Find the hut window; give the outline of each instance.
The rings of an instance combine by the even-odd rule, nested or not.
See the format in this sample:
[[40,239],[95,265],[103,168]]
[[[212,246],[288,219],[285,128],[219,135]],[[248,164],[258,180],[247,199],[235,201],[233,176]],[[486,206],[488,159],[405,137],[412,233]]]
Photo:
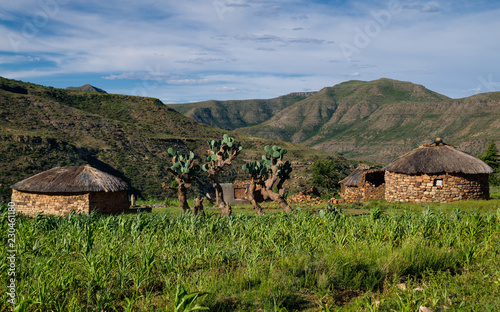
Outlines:
[[433,185],[436,186],[442,186],[443,184],[443,179],[434,179],[434,181]]

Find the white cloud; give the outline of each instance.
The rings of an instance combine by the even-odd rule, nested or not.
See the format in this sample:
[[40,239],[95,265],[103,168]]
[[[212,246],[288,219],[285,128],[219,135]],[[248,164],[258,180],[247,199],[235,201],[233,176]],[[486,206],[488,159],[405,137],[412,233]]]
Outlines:
[[[12,78],[27,79],[46,76],[48,81],[55,75],[94,74],[104,78],[103,83],[138,80],[162,82],[148,93],[152,96],[174,100],[189,100],[202,97],[251,96],[265,97],[279,93],[321,88],[343,80],[348,76],[374,80],[383,76],[420,83],[451,96],[476,87],[478,76],[498,72],[500,68],[497,61],[500,43],[497,39],[500,31],[499,8],[490,6],[486,9],[469,4],[473,9],[447,1],[400,2],[402,10],[390,15],[388,20],[377,20],[377,16],[390,10],[389,5],[364,1],[350,2],[342,5],[322,4],[299,1],[236,0],[194,0],[181,2],[169,0],[78,1],[56,0],[59,5],[45,25],[38,27],[36,35],[28,36],[23,32],[23,22],[16,24],[11,21],[30,21],[37,12],[44,12],[39,1],[34,7],[29,0],[5,2],[3,16],[11,22],[0,25],[0,34],[4,34],[0,44],[0,65],[11,65],[8,70],[2,70],[2,75]],[[357,48],[349,64],[340,46],[344,42]],[[22,39],[16,53],[6,35],[13,34]],[[363,35],[366,41],[363,47],[356,47],[356,40],[360,43]],[[197,89],[187,89],[195,84]]]
[[122,79],[127,79],[149,81],[153,81],[160,82],[168,84],[177,85],[195,85],[212,83],[214,82],[207,79],[202,78],[193,76],[183,76],[167,74],[152,70],[148,72],[130,72],[122,73],[117,75],[113,74],[103,77],[103,79],[113,80]]
[[287,43],[310,44],[320,45],[326,43],[333,43],[332,41],[328,42],[322,39],[308,38],[287,37],[283,37],[267,34],[239,34],[234,37],[238,40],[247,41],[262,42],[266,43],[270,42]]

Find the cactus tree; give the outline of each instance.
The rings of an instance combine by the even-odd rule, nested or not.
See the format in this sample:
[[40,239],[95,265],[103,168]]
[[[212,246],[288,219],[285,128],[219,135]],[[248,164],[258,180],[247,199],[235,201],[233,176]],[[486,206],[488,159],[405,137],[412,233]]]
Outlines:
[[261,207],[259,204],[255,195],[257,192],[257,186],[259,185],[263,188],[264,182],[268,176],[268,168],[262,160],[258,162],[254,161],[253,162],[247,163],[241,168],[246,171],[250,174],[251,178],[250,184],[247,193],[247,198],[250,202],[258,215],[262,215],[263,212]]
[[166,183],[161,184],[163,188],[173,190],[177,192],[178,200],[179,198],[180,207],[183,211],[185,213],[190,210],[190,208],[187,202],[187,195],[186,197],[187,189],[192,185],[191,183],[195,178],[196,171],[198,171],[199,167],[196,162],[194,153],[190,151],[189,155],[183,155],[182,151],[174,152],[172,148],[168,148],[168,153],[172,158],[172,167],[167,167],[167,171],[171,173],[174,177],[175,181],[177,182],[177,186],[167,186]]
[[227,215],[231,215],[231,208],[228,204],[224,202],[223,195],[223,191],[219,179],[219,174],[223,169],[224,166],[229,165],[240,152],[242,149],[241,145],[228,135],[224,134],[222,140],[215,140],[207,141],[208,145],[208,149],[207,163],[202,165],[202,169],[206,172],[213,183],[216,193],[217,206],[221,209],[223,214]]
[[[290,161],[283,161],[283,157],[287,152],[287,150],[278,146],[265,146],[264,151],[265,149],[266,154],[262,156],[261,160],[257,163],[256,161],[245,164],[242,169],[248,171],[251,176],[251,182],[247,194],[247,198],[252,204],[258,215],[262,215],[262,209],[255,198],[257,185],[261,186],[260,191],[264,200],[268,198],[278,203],[281,209],[290,214],[291,209],[284,197],[285,192],[283,186],[284,182],[289,179],[292,168]],[[278,193],[273,191],[274,186],[278,189]]]

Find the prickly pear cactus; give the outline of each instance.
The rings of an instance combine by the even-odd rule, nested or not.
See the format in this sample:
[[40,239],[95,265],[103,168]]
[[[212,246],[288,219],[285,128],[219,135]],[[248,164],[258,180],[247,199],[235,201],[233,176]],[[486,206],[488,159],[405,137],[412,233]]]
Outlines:
[[266,158],[270,160],[273,159],[279,160],[283,160],[284,155],[288,152],[287,151],[286,149],[275,145],[271,147],[269,146],[265,146],[264,149],[266,152]]
[[281,179],[287,179],[290,177],[290,173],[291,173],[293,169],[290,161],[287,161],[282,164],[279,164],[277,170],[278,177]]
[[202,170],[206,172],[211,180],[216,191],[217,204],[223,211],[223,213],[228,215],[231,213],[230,206],[224,202],[222,193],[223,191],[219,181],[219,172],[222,171],[224,166],[230,165],[232,161],[241,151],[242,147],[239,142],[235,142],[235,139],[224,133],[222,140],[211,140],[207,141],[208,147],[206,159],[206,163],[201,166]]
[[183,155],[182,151],[173,152],[175,151],[170,147],[167,151],[172,158],[173,165],[170,167],[172,171],[176,172],[178,176],[182,176],[184,174],[192,177],[199,168],[197,165],[193,165],[195,155],[191,150],[188,155]]
[[256,179],[262,177],[266,178],[268,174],[269,169],[265,161],[258,161],[260,162],[253,161],[242,166],[242,170],[247,171],[248,171],[251,176]]
[[184,213],[185,213],[191,209],[188,204],[186,195],[187,189],[191,186],[191,182],[194,178],[198,170],[199,172],[199,166],[196,164],[195,155],[193,152],[189,152],[189,155],[184,155],[182,151],[174,151],[171,147],[167,151],[172,158],[172,166],[166,169],[174,176],[175,181],[177,185],[175,186],[173,185],[169,186],[164,183],[162,185],[165,189],[176,190],[179,201],[180,206]]
[[286,149],[276,145],[271,147],[269,146],[265,146],[264,149],[266,151],[266,155],[263,155],[261,160],[270,170],[273,165],[277,165],[275,170],[277,175],[279,179],[288,179],[292,170],[291,161],[283,161],[284,155],[286,155],[287,151]]
[[[291,212],[291,208],[287,203],[284,197],[284,193],[283,183],[290,178],[290,174],[293,169],[290,161],[283,161],[284,156],[287,152],[286,149],[276,145],[271,147],[266,145],[264,148],[266,154],[262,156],[260,161],[255,161],[247,163],[242,167],[243,170],[248,172],[252,178],[252,182],[250,189],[255,193],[257,189],[255,184],[259,184],[263,187],[260,191],[262,195],[278,203],[285,212]],[[248,194],[247,196],[256,210],[260,215],[261,208],[255,200],[257,194]],[[273,187],[275,184],[278,189],[278,193],[273,192]]]

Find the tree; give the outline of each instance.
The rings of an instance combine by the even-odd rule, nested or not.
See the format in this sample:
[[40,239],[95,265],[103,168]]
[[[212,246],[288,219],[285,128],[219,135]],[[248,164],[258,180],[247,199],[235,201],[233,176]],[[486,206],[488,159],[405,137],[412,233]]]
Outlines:
[[495,173],[491,173],[489,177],[490,183],[494,185],[496,185],[500,184],[500,178],[497,176],[500,172],[500,164],[499,151],[495,144],[493,140],[492,140],[487,148],[485,152],[480,158],[483,161],[491,167],[496,171],[496,175]]
[[238,156],[242,149],[241,145],[228,135],[224,134],[222,140],[215,140],[207,141],[208,145],[208,149],[207,163],[202,165],[202,169],[206,172],[213,183],[216,193],[216,204],[221,210],[223,215],[231,215],[232,211],[230,205],[223,200],[223,191],[219,179],[219,175],[225,166],[230,165],[234,159]]
[[[190,152],[188,157],[183,155],[182,151],[174,152],[172,148],[168,148],[168,153],[172,158],[172,167],[167,167],[167,171],[171,173],[174,177],[175,181],[172,185],[167,185],[165,182],[161,184],[163,188],[173,190],[177,193],[180,207],[184,213],[188,212],[190,208],[187,202],[187,189],[191,187],[197,171],[199,171],[199,167],[196,162],[194,153]],[[197,213],[200,211],[197,210],[192,213]]]
[[[260,192],[263,199],[270,199],[278,203],[281,209],[287,213],[292,212],[291,208],[286,201],[284,196],[285,192],[283,185],[286,180],[290,178],[290,174],[293,169],[290,161],[283,161],[283,157],[287,152],[287,150],[278,146],[265,146],[266,155],[262,155],[260,162],[255,161],[245,164],[242,168],[243,170],[248,171],[251,176],[251,182],[247,194],[247,198],[252,204],[258,215],[262,215],[262,209],[256,199],[257,186],[260,185]],[[274,192],[273,187],[277,188],[278,192]]]
[[493,140],[492,140],[489,145],[485,152],[480,158],[483,161],[491,167],[496,171],[498,172],[500,166],[499,151],[495,144]]
[[329,191],[333,191],[339,189],[340,173],[342,169],[340,165],[335,162],[334,160],[330,160],[326,162],[318,160],[313,163],[313,167],[312,180],[313,185],[326,188]]
[[248,171],[251,177],[250,183],[247,192],[247,200],[249,200],[253,207],[255,211],[259,216],[263,214],[263,211],[257,200],[256,194],[257,192],[257,187],[259,184],[262,188],[265,184],[264,181],[268,178],[269,169],[262,160],[258,162],[254,161],[253,162],[247,163],[241,168],[245,171]]

